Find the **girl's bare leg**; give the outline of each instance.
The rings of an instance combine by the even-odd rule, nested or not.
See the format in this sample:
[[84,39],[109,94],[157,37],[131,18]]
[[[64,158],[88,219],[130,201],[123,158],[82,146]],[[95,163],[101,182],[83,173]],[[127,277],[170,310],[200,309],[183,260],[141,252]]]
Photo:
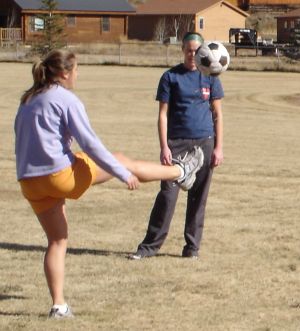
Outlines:
[[180,170],[178,166],[167,166],[152,162],[148,161],[138,160],[134,160],[129,158],[122,154],[118,153],[114,156],[130,171],[142,182],[147,182],[159,180],[174,180],[178,178],[181,174]]
[[[156,163],[148,161],[136,160],[131,159],[120,153],[114,153],[114,155],[120,162],[122,164],[139,179],[140,182],[147,182],[161,180],[174,180],[178,178],[181,174],[180,170],[178,166],[166,166]],[[102,183],[107,181],[113,177],[102,169],[100,167],[98,173],[97,178],[94,184]]]
[[37,217],[47,236],[48,241],[48,245],[44,260],[44,270],[51,296],[54,304],[60,305],[65,303],[63,294],[65,267],[65,259],[67,247],[68,232],[68,228],[65,210],[65,201],[62,199],[57,205],[43,213],[38,214]]

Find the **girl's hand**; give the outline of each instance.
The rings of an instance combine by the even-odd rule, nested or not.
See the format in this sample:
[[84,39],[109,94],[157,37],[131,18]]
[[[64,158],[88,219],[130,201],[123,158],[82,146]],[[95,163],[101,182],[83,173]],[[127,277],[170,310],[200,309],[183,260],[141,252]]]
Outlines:
[[129,190],[134,190],[138,188],[140,183],[137,177],[133,175],[131,175],[128,179],[126,183],[128,187]]

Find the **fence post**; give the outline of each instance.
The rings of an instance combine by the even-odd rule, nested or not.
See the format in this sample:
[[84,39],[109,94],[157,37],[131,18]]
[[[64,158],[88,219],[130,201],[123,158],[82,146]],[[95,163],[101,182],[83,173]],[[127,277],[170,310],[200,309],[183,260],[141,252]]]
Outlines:
[[119,66],[121,63],[121,40],[119,43]]
[[2,28],[0,28],[0,47],[2,47]]
[[166,47],[166,65],[169,66],[169,45],[167,42]]

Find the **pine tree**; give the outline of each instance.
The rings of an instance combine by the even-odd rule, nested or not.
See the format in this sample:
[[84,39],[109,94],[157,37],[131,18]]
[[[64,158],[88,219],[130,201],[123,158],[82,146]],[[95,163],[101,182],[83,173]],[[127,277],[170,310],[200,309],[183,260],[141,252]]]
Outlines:
[[41,9],[44,13],[37,16],[43,21],[44,27],[42,31],[42,36],[38,39],[37,43],[33,47],[33,52],[43,55],[54,49],[63,48],[66,44],[65,39],[64,28],[65,24],[63,15],[54,13],[57,9],[58,4],[56,0],[41,0]]

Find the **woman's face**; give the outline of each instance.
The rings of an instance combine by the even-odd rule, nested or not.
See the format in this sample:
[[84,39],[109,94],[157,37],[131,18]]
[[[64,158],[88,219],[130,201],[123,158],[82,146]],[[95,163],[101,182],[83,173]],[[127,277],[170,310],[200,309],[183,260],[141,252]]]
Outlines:
[[182,48],[184,56],[184,64],[187,69],[192,70],[197,70],[196,64],[195,61],[195,56],[196,50],[200,47],[201,43],[197,40],[189,40],[184,43]]

